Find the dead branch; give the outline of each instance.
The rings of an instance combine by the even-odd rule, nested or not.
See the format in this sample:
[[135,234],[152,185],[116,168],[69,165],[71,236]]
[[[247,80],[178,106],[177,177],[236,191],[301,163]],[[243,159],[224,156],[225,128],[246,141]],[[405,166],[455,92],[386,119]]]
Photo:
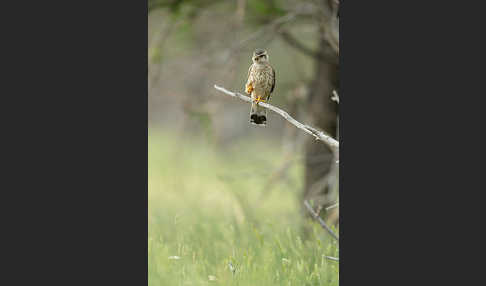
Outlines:
[[304,201],[304,204],[314,219],[316,219],[319,223],[325,230],[331,234],[331,236],[339,242],[339,237],[332,231],[330,227],[328,227],[324,221],[313,209],[310,205],[308,201]]
[[[278,108],[267,103],[260,102],[259,105],[273,111],[281,116],[295,126],[300,129],[312,136],[328,145],[336,155],[339,151],[339,142],[335,139],[328,135],[322,131],[307,125],[303,124],[299,122],[293,118],[286,112]],[[254,101],[249,97],[244,95],[236,92],[229,91],[224,88],[214,84],[214,88],[226,94],[237,98],[247,102],[251,103]]]
[[333,90],[333,97],[332,95],[331,100],[336,101],[339,105],[339,96],[337,92],[335,91],[337,90]]
[[287,44],[303,53],[304,54],[312,58],[317,59],[321,59],[322,55],[319,53],[311,49],[304,45],[295,38],[290,32],[286,31],[281,31],[280,34],[282,38]]
[[328,207],[326,207],[326,210],[329,210],[339,206],[339,203],[336,203]]
[[339,258],[329,256],[325,256],[325,258],[331,260],[335,261],[339,261]]

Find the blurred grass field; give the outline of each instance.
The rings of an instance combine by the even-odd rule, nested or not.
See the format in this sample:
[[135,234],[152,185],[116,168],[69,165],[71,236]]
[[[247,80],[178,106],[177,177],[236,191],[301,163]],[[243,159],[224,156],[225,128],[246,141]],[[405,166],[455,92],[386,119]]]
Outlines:
[[[188,138],[175,134],[149,129],[148,163],[149,215],[148,265],[149,285],[339,285],[339,266],[337,262],[325,259],[324,255],[339,257],[338,247],[324,232],[317,223],[301,218],[299,196],[302,185],[302,168],[298,163],[291,167],[289,178],[275,184],[264,192],[264,187],[270,175],[282,162],[281,151],[277,142],[241,142],[219,149],[202,138]],[[302,236],[302,224],[308,224],[311,230],[306,240]],[[259,172],[255,170],[254,166],[259,166]]]

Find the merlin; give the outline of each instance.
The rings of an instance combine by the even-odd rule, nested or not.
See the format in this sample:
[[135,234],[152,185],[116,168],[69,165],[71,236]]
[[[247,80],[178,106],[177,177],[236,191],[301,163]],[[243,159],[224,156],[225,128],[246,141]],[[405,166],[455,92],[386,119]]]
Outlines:
[[245,88],[246,93],[250,94],[253,101],[252,104],[250,114],[250,122],[257,125],[265,126],[266,124],[267,109],[258,105],[259,102],[265,102],[269,100],[275,86],[275,72],[269,63],[269,59],[267,51],[260,49],[256,49],[253,54],[252,59],[253,63],[250,67],[248,73],[248,79]]

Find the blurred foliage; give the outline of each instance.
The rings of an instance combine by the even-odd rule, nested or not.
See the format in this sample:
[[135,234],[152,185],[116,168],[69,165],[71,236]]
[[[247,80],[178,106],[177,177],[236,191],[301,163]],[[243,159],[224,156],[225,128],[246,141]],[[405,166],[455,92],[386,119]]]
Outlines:
[[[175,16],[185,17],[189,19],[194,19],[198,14],[200,12],[214,4],[225,2],[222,0],[148,0],[148,7],[149,13],[157,9],[165,9]],[[270,0],[263,1],[261,0],[246,0],[246,8],[248,15],[250,15],[252,20],[258,23],[264,23],[275,17],[284,15],[286,12],[281,7],[280,1]],[[231,1],[234,6],[236,7],[236,1]]]
[[[181,137],[177,134],[161,132],[151,129],[149,133],[149,151],[148,155],[149,217],[148,263],[149,285],[339,285],[339,266],[337,262],[325,259],[324,255],[339,256],[337,246],[316,223],[295,215],[299,211],[297,202],[298,196],[296,190],[301,183],[302,165],[294,165],[290,171],[290,183],[276,183],[280,191],[269,194],[265,199],[261,200],[261,188],[267,180],[265,172],[256,172],[252,165],[257,164],[269,172],[278,166],[282,159],[270,142],[264,140],[238,143],[226,149],[220,149],[199,138]],[[311,239],[303,240],[299,227],[303,222],[311,228]],[[229,263],[235,268],[234,274],[230,268]],[[252,149],[244,148],[251,143]]]
[[247,3],[247,13],[252,16],[256,16],[260,22],[267,22],[274,17],[281,16],[287,13],[278,5],[277,1],[266,1],[252,0],[248,0]]
[[169,10],[173,14],[179,16],[186,16],[190,18],[197,16],[198,12],[211,5],[224,0],[148,0],[148,11],[149,13],[157,9],[162,9],[164,8]]
[[195,110],[186,110],[186,114],[187,114],[189,118],[194,120],[200,124],[202,133],[210,140],[214,140],[214,134],[211,115],[207,112]]
[[158,46],[153,45],[155,46],[149,47],[148,56],[150,64],[151,63],[160,63],[162,60],[162,49]]

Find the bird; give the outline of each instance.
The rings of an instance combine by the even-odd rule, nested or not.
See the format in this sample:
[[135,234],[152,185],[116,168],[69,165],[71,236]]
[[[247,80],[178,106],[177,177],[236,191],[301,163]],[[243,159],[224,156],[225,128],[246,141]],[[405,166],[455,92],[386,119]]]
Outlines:
[[257,49],[253,52],[252,61],[253,62],[248,71],[248,79],[245,86],[246,93],[250,95],[253,101],[251,106],[250,115],[250,123],[261,126],[266,126],[267,117],[267,112],[266,108],[262,107],[257,103],[262,102],[267,102],[275,87],[275,71],[269,62],[269,57],[267,51],[263,49]]

